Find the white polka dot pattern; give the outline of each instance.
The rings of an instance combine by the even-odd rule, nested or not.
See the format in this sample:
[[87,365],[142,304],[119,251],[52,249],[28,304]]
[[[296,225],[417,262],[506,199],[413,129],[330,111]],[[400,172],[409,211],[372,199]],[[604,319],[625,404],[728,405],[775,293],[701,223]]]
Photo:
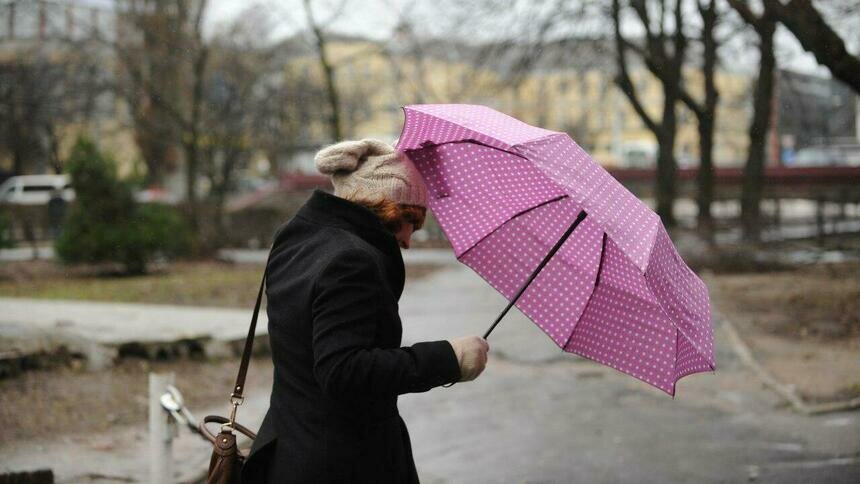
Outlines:
[[513,147],[514,151],[530,159],[550,178],[560,184],[573,199],[582,204],[590,216],[594,217],[618,246],[644,273],[658,228],[661,224],[659,217],[596,162],[574,141],[567,134],[558,134]]
[[581,317],[568,343],[563,349],[605,364],[647,382],[669,393],[673,393],[675,378],[675,328],[649,290],[642,275],[611,239],[607,239],[600,281],[594,290],[588,306]]
[[612,177],[566,134],[535,128],[489,108],[469,105],[421,105],[405,107],[406,119],[398,145],[416,165],[429,188],[429,204],[459,259],[510,300],[582,210],[588,214],[515,304],[563,349],[618,369],[674,395],[676,381],[685,375],[715,369],[709,300],[706,285],[682,262],[658,216]]
[[[519,213],[546,202],[567,195],[562,188],[544,175],[533,163],[526,159],[501,150],[471,143],[450,143],[409,153],[410,157],[424,178],[431,200],[434,213],[445,213],[438,219],[458,257],[499,226]],[[446,163],[437,163],[442,158]],[[479,212],[482,217],[474,217]]]
[[[405,116],[404,129],[397,146],[403,150],[418,148],[426,141],[431,140],[433,144],[472,139],[495,147],[506,148],[531,140],[558,133],[552,131],[535,127],[487,107],[479,105],[451,104],[424,104],[404,107]],[[421,133],[433,133],[433,138],[426,137]]]
[[660,226],[645,275],[647,285],[678,330],[679,336],[676,367],[676,378],[698,372],[715,369],[713,336],[709,299],[706,285],[683,261],[671,241],[664,227]]
[[[597,273],[603,231],[586,217],[537,276],[515,305],[561,347],[566,343],[592,292]],[[510,301],[553,246],[560,238],[581,210],[568,196],[538,207],[510,220],[464,254],[460,260],[474,270]]]

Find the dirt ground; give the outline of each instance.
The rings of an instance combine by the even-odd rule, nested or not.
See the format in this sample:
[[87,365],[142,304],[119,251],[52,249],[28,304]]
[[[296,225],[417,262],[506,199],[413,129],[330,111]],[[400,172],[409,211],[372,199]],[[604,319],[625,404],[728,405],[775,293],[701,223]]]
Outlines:
[[860,395],[860,295],[860,262],[822,263],[789,270],[735,274],[720,274],[711,276],[716,285],[712,293],[713,303],[734,323],[754,352],[758,361],[784,383],[794,385],[803,397],[814,402],[836,400]]
[[[85,266],[67,267],[52,261],[8,262],[0,264],[0,297],[17,297],[84,300],[228,307],[252,307],[259,287],[262,265],[250,264],[237,264],[212,260],[202,261],[182,261],[153,267],[149,274],[140,276],[125,276],[114,274],[110,266]],[[419,278],[437,269],[433,264],[411,264],[406,268],[407,278]]]
[[[200,360],[150,361],[139,359],[124,359],[109,371],[90,372],[77,368],[63,368],[25,372],[17,377],[0,381],[0,422],[4,422],[1,434],[4,441],[42,437],[54,434],[72,434],[83,429],[94,432],[107,431],[112,427],[145,422],[148,414],[148,372],[175,372],[176,386],[182,393],[189,409],[209,408],[223,402],[224,412],[229,411],[229,394],[235,379],[239,361],[232,358],[224,361]],[[271,361],[269,355],[252,358],[249,368],[246,386],[249,392],[269,392],[271,383]]]

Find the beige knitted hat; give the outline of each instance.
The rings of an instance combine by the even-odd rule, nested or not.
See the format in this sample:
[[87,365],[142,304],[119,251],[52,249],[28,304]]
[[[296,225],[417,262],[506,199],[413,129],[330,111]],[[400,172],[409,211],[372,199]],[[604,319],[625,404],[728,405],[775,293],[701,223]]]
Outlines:
[[330,176],[337,196],[348,199],[361,199],[371,201],[385,199],[398,203],[427,207],[426,187],[418,171],[408,158],[392,146],[382,141],[374,139],[364,139],[356,141],[345,141],[326,147],[317,153],[314,160],[318,170],[322,173]]

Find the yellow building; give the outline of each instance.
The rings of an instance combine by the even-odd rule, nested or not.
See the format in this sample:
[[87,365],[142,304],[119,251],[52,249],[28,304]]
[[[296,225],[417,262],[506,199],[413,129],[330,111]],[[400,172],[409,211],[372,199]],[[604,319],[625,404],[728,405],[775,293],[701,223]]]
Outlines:
[[[512,60],[524,46],[515,46],[486,53],[479,47],[459,44],[446,39],[422,41],[420,46],[403,34],[383,43],[361,38],[331,35],[326,49],[334,68],[339,93],[344,137],[377,137],[393,141],[400,133],[403,116],[400,106],[417,103],[466,103],[485,104],[535,125],[568,133],[600,162],[608,166],[648,166],[657,152],[656,141],[613,82],[614,58],[609,42],[598,39],[567,39],[545,47],[545,53],[518,76],[513,75]],[[5,33],[14,40],[0,44],[0,63],[13,60],[35,49],[55,53],[57,65],[76,52],[60,47],[50,48],[51,32],[85,32],[86,22],[96,22],[107,32],[116,30],[113,18],[101,9],[80,7],[70,2],[14,2],[5,5],[8,18],[36,18]],[[296,98],[307,98],[308,112],[295,121],[299,126],[296,145],[310,151],[330,140],[327,103],[321,98],[323,79],[317,56],[308,40],[297,37],[284,41],[277,61],[284,64],[284,89],[313,85],[316,95],[296,91]],[[131,117],[124,100],[107,90],[98,95],[95,116],[68,121],[57,130],[60,159],[79,132],[89,134],[118,159],[123,173],[129,173],[137,160],[143,159],[136,145]],[[721,95],[715,144],[715,163],[723,166],[740,164],[745,156],[750,105],[751,80],[743,75],[721,70],[717,80]],[[680,166],[694,165],[698,159],[697,121],[691,112],[679,104],[676,152]],[[659,82],[641,65],[632,65],[631,74],[645,107],[655,118],[660,116],[662,96]],[[694,96],[701,93],[700,73],[690,69],[686,76]],[[112,53],[102,47],[100,65],[109,73],[116,69]],[[0,171],[10,171],[12,164],[9,153],[0,153]],[[269,156],[261,153],[256,158]]]
[[[114,52],[108,45],[93,39],[93,35],[110,36],[116,30],[115,17],[108,8],[64,0],[51,1],[41,0],[33,1],[13,0],[0,4],[0,66],[3,70],[7,94],[2,100],[4,115],[11,116],[5,122],[18,125],[0,149],[0,176],[21,170],[25,173],[42,173],[54,171],[56,163],[66,158],[78,135],[85,135],[99,141],[100,147],[117,159],[121,175],[129,175],[139,157],[125,102],[112,90],[106,87],[116,71]],[[26,145],[26,159],[16,162],[16,144]]]
[[[652,163],[657,149],[655,138],[642,122],[624,95],[613,83],[614,66],[611,54],[592,65],[567,65],[561,61],[548,66],[538,63],[520,78],[513,81],[505,79],[504,70],[480,59],[445,56],[445,50],[455,50],[439,44],[423,50],[421,57],[408,49],[400,51],[391,45],[356,38],[339,38],[328,43],[327,52],[336,68],[337,86],[344,99],[359,100],[362,105],[358,110],[342,104],[345,112],[343,125],[346,136],[374,136],[391,139],[398,136],[402,121],[401,105],[416,103],[470,103],[485,104],[529,123],[554,130],[567,132],[599,161],[608,166],[643,166]],[[721,95],[717,121],[714,158],[717,166],[741,165],[746,152],[751,79],[743,74],[721,71],[717,75],[717,84]],[[680,166],[695,166],[699,159],[697,121],[692,112],[679,103],[676,153]],[[644,67],[634,65],[631,74],[645,108],[658,121],[663,107],[661,84]],[[321,76],[313,53],[309,52],[293,61],[321,82]],[[701,94],[701,73],[690,68],[685,76],[694,97]],[[313,131],[324,138],[325,127]],[[583,40],[588,48],[597,41]],[[563,46],[568,49],[575,39]]]

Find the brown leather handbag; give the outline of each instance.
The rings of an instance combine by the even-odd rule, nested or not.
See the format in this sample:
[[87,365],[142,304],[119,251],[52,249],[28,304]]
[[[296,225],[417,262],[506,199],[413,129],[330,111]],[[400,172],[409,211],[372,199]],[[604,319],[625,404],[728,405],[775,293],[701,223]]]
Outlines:
[[[240,451],[237,444],[237,437],[234,430],[248,437],[253,441],[256,437],[255,433],[235,421],[237,407],[242,404],[244,399],[243,395],[245,379],[254,341],[255,330],[266,280],[266,271],[264,272],[251,321],[249,332],[246,338],[236,383],[230,396],[231,409],[229,418],[213,415],[206,416],[198,426],[201,434],[213,443],[213,448],[207,476],[207,484],[241,484],[241,472],[247,456]],[[207,422],[221,424],[219,433],[215,436],[206,426]]]

